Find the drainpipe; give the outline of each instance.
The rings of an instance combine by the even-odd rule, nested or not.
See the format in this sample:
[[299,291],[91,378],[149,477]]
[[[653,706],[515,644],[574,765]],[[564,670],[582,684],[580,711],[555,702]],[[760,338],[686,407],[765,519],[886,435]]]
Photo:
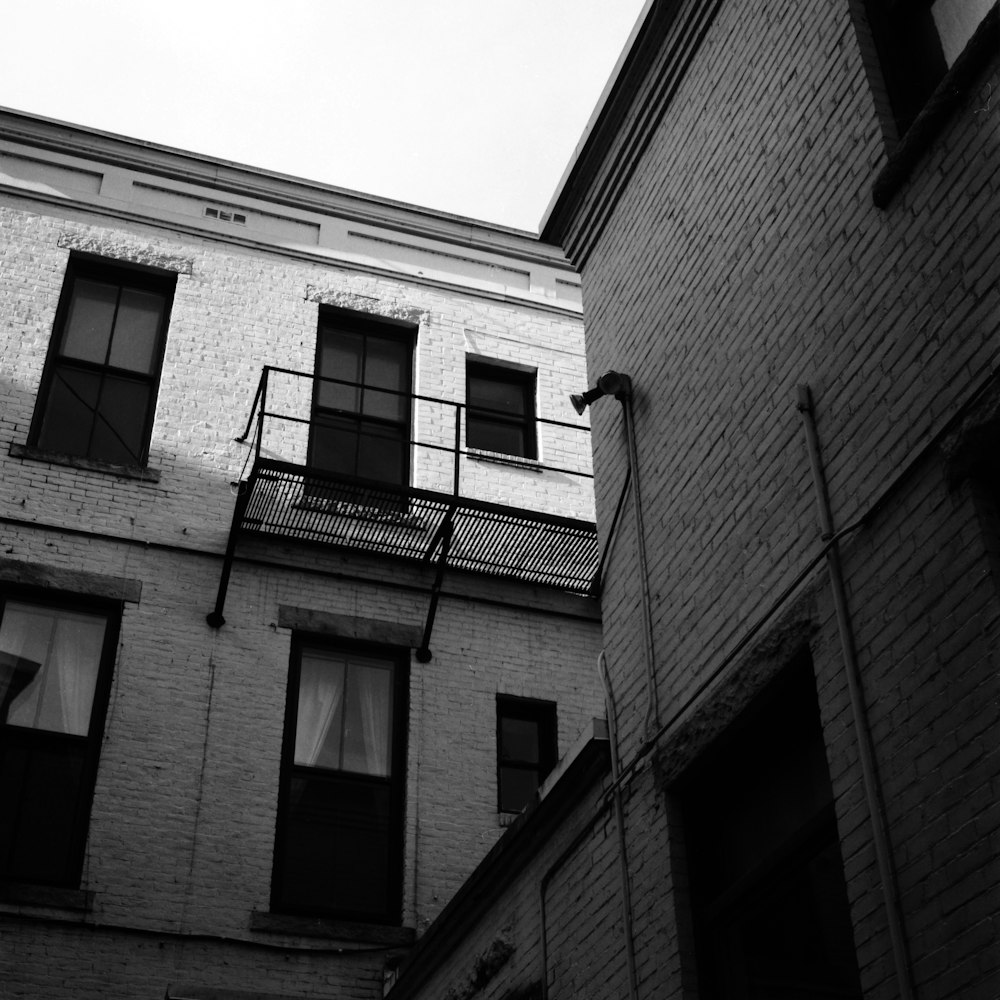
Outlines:
[[[914,994],[896,878],[883,801],[879,784],[872,739],[862,687],[838,546],[833,539],[827,551],[827,562],[851,704],[852,718],[862,771],[863,788],[872,826],[873,841],[888,926],[899,993],[901,1000],[913,1000]],[[823,540],[832,540],[834,535],[831,509],[819,445],[810,386],[802,385],[797,388],[798,398],[797,407],[802,415],[816,494]]]
[[603,649],[598,658],[598,670],[604,688],[608,723],[613,787],[613,801],[618,838],[623,917],[623,929],[629,980],[629,995],[632,1000],[638,1000],[638,990],[633,928],[633,914],[630,889],[629,872],[621,785],[619,781],[620,771],[617,734],[616,709],[613,691],[607,670],[606,655]]

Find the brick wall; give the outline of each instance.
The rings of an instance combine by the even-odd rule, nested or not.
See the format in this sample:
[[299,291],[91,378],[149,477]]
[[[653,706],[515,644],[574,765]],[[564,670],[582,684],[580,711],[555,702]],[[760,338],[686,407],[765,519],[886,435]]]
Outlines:
[[[0,524],[2,580],[56,580],[66,590],[89,575],[141,584],[141,598],[125,602],[81,884],[94,898],[85,912],[13,901],[0,903],[0,979],[5,997],[162,997],[168,983],[303,996],[379,997],[387,947],[251,929],[251,914],[268,912],[291,634],[278,624],[281,606],[424,629],[433,571],[372,556],[246,541],[234,565],[222,630],[208,628],[235,498],[230,485],[244,473],[248,447],[232,440],[243,431],[263,364],[312,372],[320,302],[406,319],[418,325],[415,391],[463,402],[466,352],[538,366],[539,416],[576,421],[565,396],[585,383],[581,320],[569,312],[262,251],[9,196],[0,213],[0,386]],[[445,576],[427,664],[411,663],[406,785],[403,924],[421,932],[503,831],[496,807],[496,694],[556,700],[561,753],[602,706],[595,665],[601,633],[594,601],[457,572]],[[178,273],[148,462],[160,480],[148,482],[7,454],[11,446],[25,445],[69,254],[74,250],[154,264]],[[463,480],[463,490],[484,499],[585,517],[594,512],[590,479],[475,462]],[[586,435],[543,429],[541,460],[587,470],[590,452]],[[274,408],[296,402],[295,390],[275,387]],[[417,456],[414,480],[431,473]],[[440,439],[451,444],[451,423],[442,422]]]
[[[663,722],[699,693],[691,712],[742,662],[730,655],[822,546],[796,387],[811,386],[836,528],[844,527],[884,500],[878,515],[842,543],[848,594],[914,979],[919,996],[994,997],[1000,971],[989,937],[1000,893],[1000,871],[986,843],[1000,836],[994,793],[998,773],[996,628],[1000,607],[990,537],[996,530],[995,500],[970,481],[951,482],[936,442],[995,370],[1000,309],[996,223],[998,134],[988,100],[1000,85],[995,56],[884,211],[872,204],[872,187],[887,155],[848,4],[722,4],[600,230],[588,215],[607,175],[575,194],[566,245],[591,237],[583,270],[590,375],[612,368],[632,375],[641,491],[645,506],[657,687]],[[791,596],[814,601],[807,640],[813,655],[865,996],[898,996],[831,598],[821,563]],[[627,515],[611,561],[603,604],[606,647],[620,701],[624,760],[632,759],[644,741],[645,675],[635,544]],[[593,407],[599,523],[609,523],[627,467],[619,407],[606,401]],[[634,861],[637,912],[655,923],[685,902],[670,890],[683,865],[655,873],[656,839]],[[665,933],[647,955],[641,995],[683,996],[692,950]],[[687,718],[681,715],[665,738],[672,747]],[[773,636],[776,618],[757,637]]]

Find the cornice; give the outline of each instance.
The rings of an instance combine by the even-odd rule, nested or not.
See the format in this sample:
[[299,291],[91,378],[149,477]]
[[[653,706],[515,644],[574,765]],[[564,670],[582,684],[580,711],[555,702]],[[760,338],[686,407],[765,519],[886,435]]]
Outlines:
[[657,0],[647,10],[646,17],[618,71],[553,202],[541,232],[541,240],[562,246],[575,267],[581,271],[690,66],[721,5],[722,0]]
[[458,246],[572,271],[561,250],[528,232],[459,216],[187,151],[0,107],[0,137],[34,148],[137,170],[145,174],[190,183],[234,196],[258,199],[277,205],[323,214]]

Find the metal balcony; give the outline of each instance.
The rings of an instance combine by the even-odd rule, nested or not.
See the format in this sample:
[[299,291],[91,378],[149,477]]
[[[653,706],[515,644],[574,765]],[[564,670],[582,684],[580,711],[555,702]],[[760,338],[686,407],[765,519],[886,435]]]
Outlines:
[[[226,592],[238,539],[253,536],[299,541],[388,556],[436,567],[430,610],[422,653],[429,657],[428,642],[443,573],[458,570],[585,594],[592,593],[598,566],[597,529],[592,521],[496,500],[497,482],[507,476],[509,492],[523,503],[526,496],[510,466],[522,469],[520,479],[537,472],[539,486],[558,479],[555,490],[537,496],[536,503],[552,506],[560,502],[558,490],[589,503],[591,474],[583,470],[479,452],[464,446],[467,409],[464,404],[408,393],[415,424],[424,428],[420,441],[412,436],[407,445],[413,458],[409,478],[418,484],[397,485],[324,470],[310,464],[313,386],[321,380],[359,389],[361,384],[270,367],[264,369],[242,440],[251,447],[240,483],[215,610],[207,617],[213,628],[222,625]],[[584,461],[589,453],[589,428],[537,418],[538,431],[552,451]],[[381,395],[405,395],[379,388]],[[493,499],[471,494],[494,493]]]

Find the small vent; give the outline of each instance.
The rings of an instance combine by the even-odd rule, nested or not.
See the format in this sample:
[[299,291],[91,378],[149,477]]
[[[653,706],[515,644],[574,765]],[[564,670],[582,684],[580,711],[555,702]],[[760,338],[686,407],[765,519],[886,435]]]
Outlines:
[[245,225],[248,217],[242,213],[233,212],[218,208],[209,206],[204,209],[204,215],[209,218],[216,219],[220,221],[234,224]]

